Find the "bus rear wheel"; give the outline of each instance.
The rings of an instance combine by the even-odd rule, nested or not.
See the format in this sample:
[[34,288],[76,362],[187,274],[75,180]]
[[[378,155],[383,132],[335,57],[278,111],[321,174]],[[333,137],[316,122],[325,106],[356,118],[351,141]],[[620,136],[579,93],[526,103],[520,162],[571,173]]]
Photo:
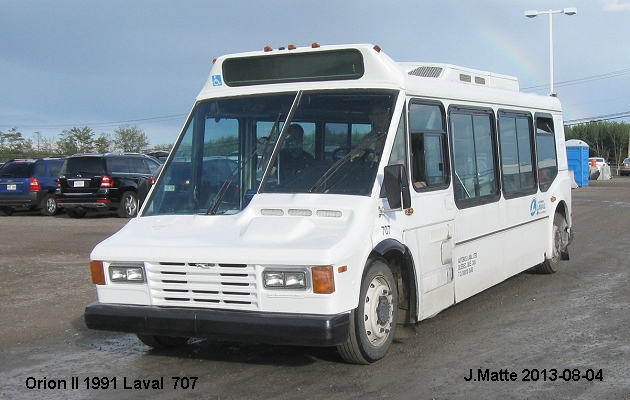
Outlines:
[[150,347],[157,349],[166,349],[176,347],[180,347],[186,345],[189,339],[184,337],[171,337],[167,336],[157,335],[135,334],[141,342]]
[[563,252],[566,252],[566,246],[564,237],[567,227],[567,223],[563,215],[559,213],[555,213],[552,231],[552,239],[553,243],[551,256],[547,258],[540,264],[536,268],[536,272],[546,274],[552,274],[557,271]]
[[396,282],[390,268],[383,259],[373,259],[368,265],[363,276],[358,307],[351,312],[350,335],[349,341],[337,347],[340,354],[345,361],[354,364],[369,364],[379,360],[386,355],[394,338],[397,321],[397,300],[398,296]]

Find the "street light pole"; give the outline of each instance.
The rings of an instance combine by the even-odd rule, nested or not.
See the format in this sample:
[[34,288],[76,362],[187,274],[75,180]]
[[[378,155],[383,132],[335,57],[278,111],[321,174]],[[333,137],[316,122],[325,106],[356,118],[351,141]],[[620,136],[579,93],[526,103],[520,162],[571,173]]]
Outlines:
[[550,92],[553,96],[554,92],[554,67],[553,44],[553,17],[552,19],[553,13],[550,9],[549,14],[549,51],[550,63],[549,61],[550,69]]
[[550,94],[554,96],[554,67],[553,44],[553,20],[552,15],[558,13],[562,13],[568,15],[575,15],[577,12],[577,8],[573,7],[557,10],[539,11],[533,10],[529,10],[525,11],[525,16],[529,18],[533,18],[539,15],[544,14],[549,14],[549,37],[550,77]]

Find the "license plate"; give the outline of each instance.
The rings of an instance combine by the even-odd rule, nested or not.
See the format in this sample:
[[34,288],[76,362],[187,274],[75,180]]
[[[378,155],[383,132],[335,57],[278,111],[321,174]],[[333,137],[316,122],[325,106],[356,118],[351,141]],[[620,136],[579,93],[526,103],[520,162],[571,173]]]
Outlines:
[[7,184],[7,190],[11,191],[16,190],[17,190],[17,185],[15,184]]
[[74,186],[72,187],[85,187],[85,182],[83,181],[74,181]]

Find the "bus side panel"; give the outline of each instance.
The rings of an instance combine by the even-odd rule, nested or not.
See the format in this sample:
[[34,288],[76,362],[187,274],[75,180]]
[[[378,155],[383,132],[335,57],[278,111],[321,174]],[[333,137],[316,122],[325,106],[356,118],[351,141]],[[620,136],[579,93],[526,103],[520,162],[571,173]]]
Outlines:
[[414,229],[405,232],[405,243],[408,247],[415,262],[417,280],[416,284],[419,292],[420,303],[418,321],[432,316],[454,304],[454,290],[452,252],[453,242],[452,238],[453,224],[447,221]]
[[[535,265],[543,261],[545,249],[549,240],[546,214],[538,215],[530,215],[530,205],[537,202],[535,196],[527,197],[461,210],[456,220],[461,228],[467,221],[476,221],[476,227],[471,227],[468,232],[459,232],[454,252],[454,261],[455,300],[459,302]],[[493,217],[487,212],[496,211],[495,220],[498,215],[507,223],[498,225],[487,222]],[[484,208],[491,209],[484,212]]]
[[538,193],[532,195],[501,201],[501,215],[507,216],[507,222],[505,234],[496,242],[497,248],[503,249],[505,263],[499,267],[506,279],[542,262],[549,243],[551,239],[551,231],[548,227],[549,217],[549,205],[545,194]]
[[417,282],[415,282],[419,295],[419,319],[427,318],[454,304],[453,269],[454,223],[455,208],[452,198],[452,191],[448,189],[425,192],[412,192],[411,197],[413,213],[404,217],[401,222],[405,225],[405,232],[404,243],[409,249],[415,264]]

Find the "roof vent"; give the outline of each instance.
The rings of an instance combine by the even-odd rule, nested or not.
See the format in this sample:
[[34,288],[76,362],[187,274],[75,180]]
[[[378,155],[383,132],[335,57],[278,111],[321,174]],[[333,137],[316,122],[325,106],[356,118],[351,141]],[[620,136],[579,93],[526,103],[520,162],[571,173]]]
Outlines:
[[408,72],[409,75],[412,75],[421,77],[438,78],[441,74],[443,70],[444,69],[440,67],[428,66],[423,66],[416,68]]

